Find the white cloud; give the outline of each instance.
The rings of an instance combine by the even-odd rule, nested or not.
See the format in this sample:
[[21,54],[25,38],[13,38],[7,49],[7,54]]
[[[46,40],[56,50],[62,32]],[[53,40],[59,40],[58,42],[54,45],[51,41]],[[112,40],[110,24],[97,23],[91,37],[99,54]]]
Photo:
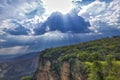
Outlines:
[[11,19],[6,19],[2,21],[1,20],[0,26],[0,30],[5,29],[3,28],[9,29],[13,29],[17,27],[13,22],[15,20]]
[[5,42],[7,41],[3,39],[0,39],[0,43]]
[[[36,24],[43,21],[43,17],[41,17],[45,10],[42,2],[40,1],[42,0],[0,0],[0,35],[8,34],[4,31],[2,31],[6,29],[7,30],[11,30],[15,31],[15,28],[17,28],[20,26],[16,24],[17,23],[19,24],[25,28],[29,30],[29,32],[26,32],[31,35],[32,34],[34,34],[33,30],[33,26],[36,26]],[[16,23],[14,23],[15,21]]]
[[91,3],[82,7],[82,9],[79,13],[80,16],[84,16],[82,15],[88,16],[93,15],[97,15],[105,10],[106,6],[106,3],[105,2],[95,1]]
[[[73,3],[77,4],[77,2],[82,2],[84,0],[72,0],[73,4],[75,4]],[[77,5],[76,4],[76,6],[77,6]]]
[[[22,19],[26,17],[26,14],[28,14],[35,10],[37,10],[36,13],[36,15],[41,15],[43,13],[44,9],[41,2],[38,0],[37,1],[33,0],[1,0],[0,3],[0,20],[4,19],[13,18],[21,19],[22,17]],[[30,14],[29,16],[31,16]]]
[[3,55],[16,54],[20,53],[21,54],[26,53],[27,49],[28,51],[28,46],[16,46],[12,47],[6,48],[1,48],[0,51],[0,55],[3,54]]
[[120,5],[117,3],[120,3],[120,0],[114,0],[109,3],[101,2],[99,1],[95,1],[83,7],[83,9],[77,14],[80,16],[81,16],[90,21],[92,28],[93,26],[96,30],[100,31],[103,30],[101,31],[106,31],[106,29],[110,31],[111,30],[115,28],[115,29],[118,28],[119,30],[120,26]]

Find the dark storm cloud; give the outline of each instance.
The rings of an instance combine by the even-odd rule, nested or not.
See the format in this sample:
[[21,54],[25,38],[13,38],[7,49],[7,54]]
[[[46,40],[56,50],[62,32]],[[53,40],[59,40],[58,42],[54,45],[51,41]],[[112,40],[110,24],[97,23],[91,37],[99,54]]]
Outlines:
[[76,14],[78,13],[74,8],[71,12],[65,15],[63,15],[63,14],[59,12],[55,12],[50,15],[50,17],[48,17],[48,18],[45,22],[38,26],[39,27],[35,29],[35,33],[38,35],[39,34],[43,34],[50,31],[59,31],[64,33],[68,32],[77,33],[89,33],[90,32],[89,27],[90,27],[90,23],[85,21],[84,18],[81,17]]
[[[24,26],[19,23],[18,23],[15,21],[11,21],[11,24],[14,24],[12,25],[8,25],[12,27],[11,28],[7,28],[9,29],[5,28],[2,30],[8,34],[13,35],[28,35],[29,30],[24,27]],[[14,26],[16,27],[14,28],[13,26]]]

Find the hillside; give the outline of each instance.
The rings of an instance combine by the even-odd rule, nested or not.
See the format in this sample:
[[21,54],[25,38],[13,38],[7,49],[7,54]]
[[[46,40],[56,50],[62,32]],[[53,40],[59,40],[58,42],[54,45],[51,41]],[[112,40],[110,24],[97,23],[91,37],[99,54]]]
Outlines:
[[[60,47],[49,49],[47,49],[41,52],[40,53],[39,63],[38,68],[33,77],[32,76],[32,80],[120,80],[120,76],[119,78],[120,72],[120,37],[114,37],[110,38],[105,38],[97,40],[91,41],[70,46]],[[26,80],[28,79],[24,79],[22,80]]]
[[61,47],[49,49],[47,49],[44,51],[39,54],[41,54],[40,57],[45,58],[51,60],[57,60],[58,62],[65,61],[69,61],[71,59],[77,58],[82,61],[93,61],[98,60],[102,61],[100,60],[105,60],[107,55],[109,54],[114,55],[117,60],[120,60],[120,37],[115,37],[111,38],[105,38],[97,40],[89,41],[90,42],[81,43],[76,45]]
[[11,57],[7,56],[6,58],[6,56],[2,56],[2,58],[0,55],[0,80],[20,80],[20,78],[21,76],[32,75],[35,71],[38,65],[38,55],[35,51],[34,53],[30,53],[22,55],[15,57],[17,56],[13,57],[15,56]]

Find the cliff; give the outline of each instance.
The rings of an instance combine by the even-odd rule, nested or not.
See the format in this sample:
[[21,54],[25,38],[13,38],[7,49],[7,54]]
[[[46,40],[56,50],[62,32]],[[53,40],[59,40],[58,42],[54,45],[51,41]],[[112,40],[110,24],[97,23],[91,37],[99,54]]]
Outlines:
[[38,67],[32,79],[33,80],[112,80],[120,80],[120,77],[117,75],[120,75],[120,60],[119,62],[120,58],[120,37],[114,37],[112,38],[106,38],[93,41],[88,42],[75,45],[70,46],[47,49],[41,52],[40,55]]
[[81,63],[79,60],[76,60],[77,63],[67,62],[62,62],[61,64],[56,62],[57,61],[53,61],[42,59],[41,57],[40,62],[40,64],[39,65],[35,76],[36,80],[85,80],[86,77],[85,76],[81,70],[80,72],[80,65],[77,65]]

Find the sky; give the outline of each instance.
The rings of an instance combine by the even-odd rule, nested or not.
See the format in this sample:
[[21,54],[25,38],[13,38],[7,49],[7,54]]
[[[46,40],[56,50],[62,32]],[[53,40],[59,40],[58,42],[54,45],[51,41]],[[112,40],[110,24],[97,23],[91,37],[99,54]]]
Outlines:
[[74,44],[87,41],[105,37],[118,36],[120,36],[120,4],[119,6],[120,0],[51,0],[4,0],[0,0],[0,55],[4,55],[23,54],[31,52],[39,51],[47,48],[66,45]]

